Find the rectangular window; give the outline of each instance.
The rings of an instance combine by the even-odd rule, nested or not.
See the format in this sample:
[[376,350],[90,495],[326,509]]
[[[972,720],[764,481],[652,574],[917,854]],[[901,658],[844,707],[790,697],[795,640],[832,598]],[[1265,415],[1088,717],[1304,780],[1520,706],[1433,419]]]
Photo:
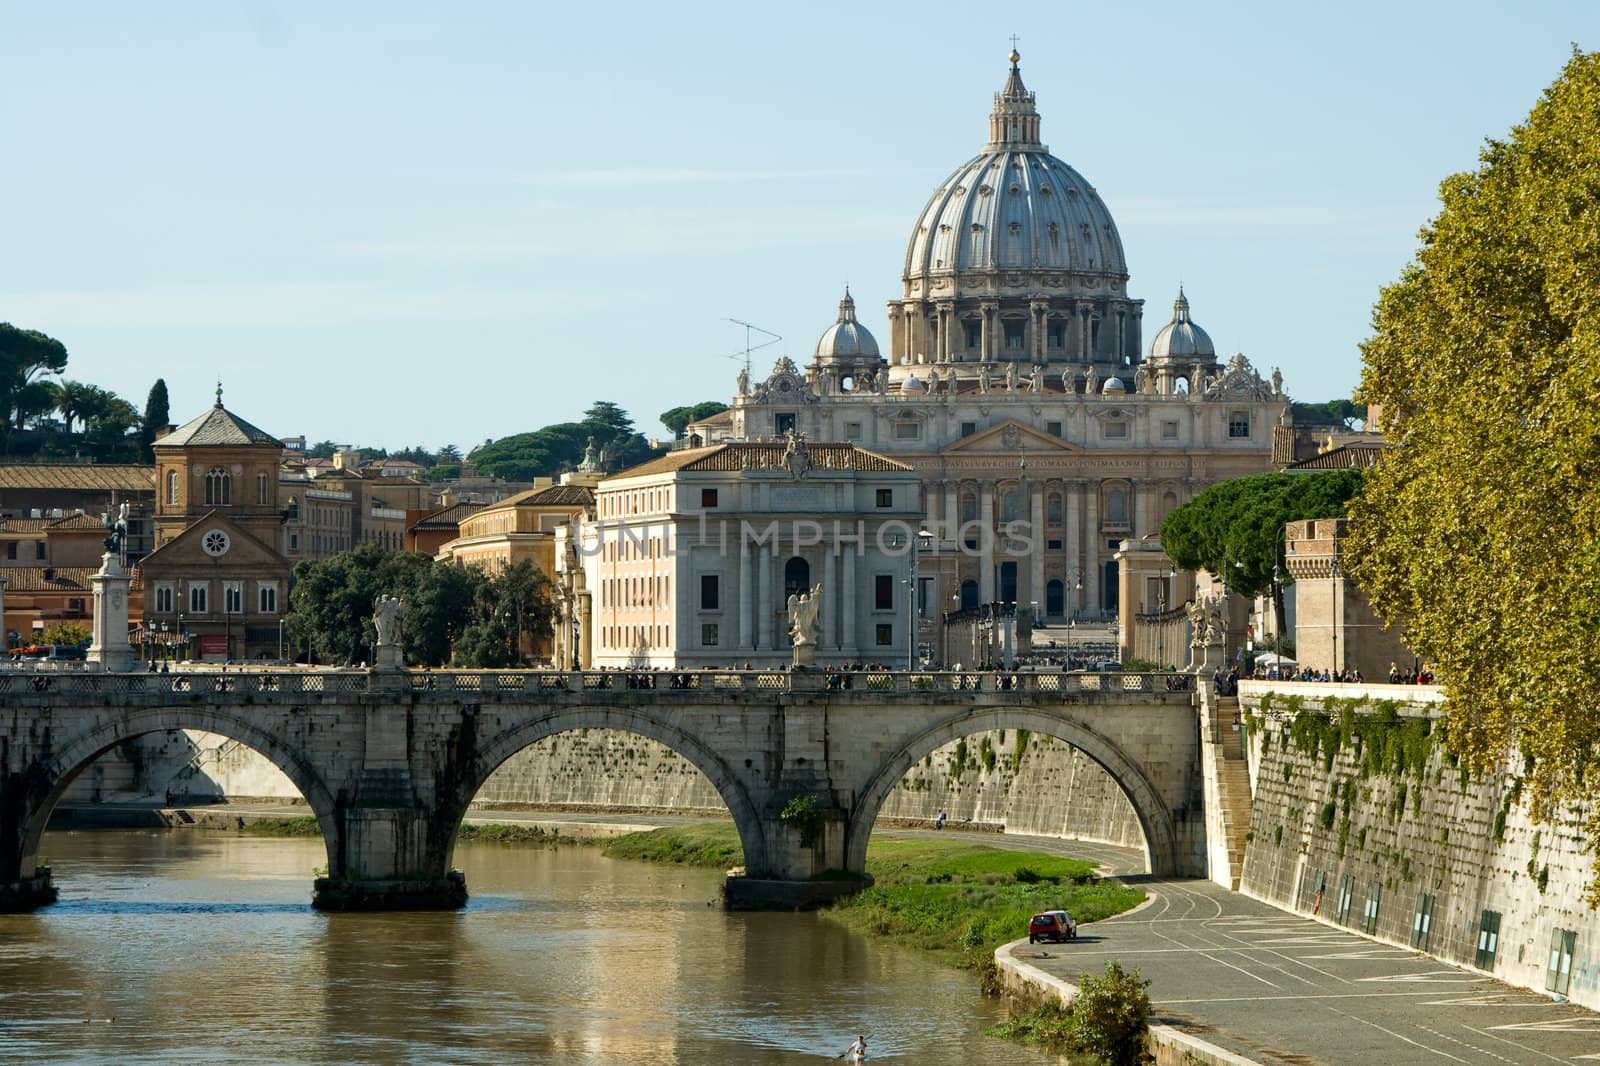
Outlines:
[[892,508],[893,504],[893,489],[877,489],[875,497],[877,508]]
[[174,603],[173,589],[170,585],[160,585],[155,588],[155,612],[169,614],[174,612],[173,601]]
[[243,613],[243,597],[242,582],[224,582],[224,613]]
[[1014,319],[1008,319],[1003,322],[1005,349],[1013,351],[1020,351],[1023,347],[1025,325],[1023,321]]
[[1336,907],[1336,920],[1343,925],[1347,922],[1352,903],[1353,893],[1353,876],[1347,874],[1342,880]]
[[897,422],[894,427],[894,437],[898,440],[919,440],[921,436],[921,424],[916,422]]
[[1061,550],[1063,547],[1063,541],[1059,539],[1051,539],[1047,541],[1047,548],[1051,550]]
[[846,441],[860,441],[862,438],[862,423],[858,422],[845,422],[844,434]]
[[1126,438],[1128,435],[1128,423],[1117,421],[1104,423],[1103,434],[1105,438]]
[[976,422],[972,421],[963,421],[960,426],[960,436],[964,438],[972,436],[976,433]]
[[291,532],[289,535],[289,547],[291,551],[298,551],[299,547],[299,535],[295,532]]
[[1486,909],[1482,911],[1479,924],[1479,930],[1474,965],[1481,970],[1492,971],[1494,967],[1498,948],[1498,939],[1502,917],[1501,913]]
[[1161,425],[1161,438],[1165,440],[1175,440],[1178,436],[1178,422],[1174,421],[1163,421]]
[[875,642],[878,647],[892,646],[894,642],[893,635],[893,625],[889,623],[881,623],[876,625],[875,630]]
[[931,577],[919,577],[918,584],[918,600],[917,609],[919,617],[925,619],[929,617],[930,605],[935,602],[935,579]]
[[12,541],[7,543],[7,557],[10,561],[18,559],[18,542]]
[[258,596],[259,612],[263,614],[277,614],[277,588],[275,584],[261,584],[258,588]]
[[967,350],[977,350],[981,343],[981,323],[974,321],[964,322],[965,344]]
[[774,413],[774,421],[775,435],[781,436],[796,428],[796,414],[788,412]]
[[1229,414],[1228,427],[1228,437],[1233,438],[1248,438],[1250,434],[1250,422],[1248,413],[1237,411]]
[[701,506],[704,508],[716,508],[718,505],[718,489],[714,488],[703,488],[701,491]]
[[710,611],[719,610],[719,575],[702,575],[700,581],[700,609]]
[[876,610],[894,610],[894,579],[893,575],[880,574],[875,576],[874,583],[874,602]]
[[203,614],[208,613],[208,585],[204,583],[191,584],[189,591],[189,612],[193,614]]
[[1424,893],[1418,895],[1414,916],[1410,947],[1427,952],[1431,933],[1431,918],[1434,899],[1432,895]]
[[714,647],[718,645],[719,641],[719,631],[717,623],[703,623],[701,627],[701,645],[707,647]]
[[1558,995],[1566,996],[1569,992],[1572,960],[1575,950],[1576,932],[1557,928],[1553,932],[1551,941],[1549,965],[1546,979],[1546,989]]
[[1368,883],[1363,918],[1363,929],[1366,934],[1371,935],[1375,933],[1378,921],[1381,887],[1381,882],[1373,881]]
[[41,540],[35,543],[35,556],[38,561],[45,561],[47,558],[48,546],[46,541]]
[[1058,421],[1046,422],[1046,432],[1050,435],[1059,438],[1063,436],[1063,424]]
[[1066,328],[1064,324],[1052,322],[1047,328],[1049,349],[1058,350],[1064,347]]

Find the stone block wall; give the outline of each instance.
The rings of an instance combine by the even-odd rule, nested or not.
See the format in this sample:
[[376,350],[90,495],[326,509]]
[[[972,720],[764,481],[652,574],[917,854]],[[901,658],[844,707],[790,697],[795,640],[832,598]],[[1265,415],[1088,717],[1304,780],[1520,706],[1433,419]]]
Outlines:
[[[1521,762],[1511,755],[1492,774],[1467,775],[1443,752],[1431,690],[1409,689],[1429,700],[1402,702],[1355,689],[1342,701],[1333,692],[1350,686],[1285,686],[1287,693],[1264,683],[1241,687],[1255,797],[1240,891],[1280,907],[1368,933],[1376,938],[1487,972],[1504,981],[1536,990],[1548,989],[1554,941],[1556,969],[1566,968],[1566,997],[1589,1008],[1600,1007],[1600,916],[1582,902],[1589,881],[1591,856],[1581,835],[1582,810],[1563,809],[1552,823],[1534,823],[1520,794]],[[1562,933],[1573,933],[1570,957],[1562,949]],[[1494,947],[1492,957],[1479,954],[1480,947]],[[1392,695],[1402,687],[1380,686]]]

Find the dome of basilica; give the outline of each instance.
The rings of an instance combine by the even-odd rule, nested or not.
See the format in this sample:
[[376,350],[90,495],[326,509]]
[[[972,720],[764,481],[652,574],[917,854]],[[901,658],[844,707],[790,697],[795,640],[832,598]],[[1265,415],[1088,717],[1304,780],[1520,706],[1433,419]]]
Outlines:
[[983,151],[953,172],[928,201],[913,231],[907,254],[906,277],[1002,271],[1058,271],[1126,279],[1127,271],[1121,240],[1108,208],[1086,179],[1039,142],[1039,118],[1034,105],[1034,94],[1024,89],[1014,51],[1010,75],[990,117],[990,140]]
[[837,321],[822,334],[816,345],[815,355],[818,360],[851,360],[862,358],[875,360],[879,358],[879,349],[876,341],[870,332],[856,320],[855,304],[847,288],[840,303]]
[[1190,319],[1190,306],[1181,287],[1175,303],[1172,320],[1159,331],[1152,340],[1149,352],[1149,360],[1152,364],[1168,362],[1204,360],[1214,360],[1216,355],[1213,343],[1209,335]]

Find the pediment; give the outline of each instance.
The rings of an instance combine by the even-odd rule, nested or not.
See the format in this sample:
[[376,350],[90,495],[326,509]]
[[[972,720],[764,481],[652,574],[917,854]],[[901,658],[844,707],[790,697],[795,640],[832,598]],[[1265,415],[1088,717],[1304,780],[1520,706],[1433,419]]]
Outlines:
[[1025,449],[1035,453],[1075,453],[1083,450],[1079,447],[1015,419],[1006,419],[1000,423],[958,440],[941,449],[940,454],[1013,454]]
[[[197,520],[170,541],[146,556],[141,562],[142,568],[148,571],[206,563],[234,570],[241,568],[260,569],[287,569],[288,563],[276,550],[220,511],[211,511]],[[205,538],[213,531],[219,531],[226,535],[227,551],[219,556],[214,556],[205,549]]]

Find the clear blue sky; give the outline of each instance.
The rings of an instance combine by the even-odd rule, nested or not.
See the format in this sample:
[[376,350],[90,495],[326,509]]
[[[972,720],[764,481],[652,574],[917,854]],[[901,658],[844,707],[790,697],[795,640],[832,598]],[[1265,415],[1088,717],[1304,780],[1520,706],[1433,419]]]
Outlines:
[[1050,147],[1097,186],[1119,224],[1148,336],[1167,319],[1179,279],[1223,355],[1242,349],[1263,372],[1280,365],[1292,395],[1313,402],[1350,394],[1374,298],[1410,257],[1444,175],[1474,166],[1481,142],[1521,121],[1576,45],[1600,48],[1600,6],[1591,3],[1024,4],[1008,19],[986,4],[122,3],[0,3],[0,318],[58,336],[72,352],[67,376],[108,386],[141,407],[153,378],[167,379],[175,422],[200,413],[221,376],[230,408],[274,433],[382,446],[474,444],[575,417],[594,398],[619,401],[651,435],[664,408],[730,395],[743,332],[722,320],[742,318],[784,335],[783,350],[804,363],[848,280],[867,326],[886,344],[885,301],[898,294],[906,242],[922,205],[944,176],[979,149],[1014,32]]

